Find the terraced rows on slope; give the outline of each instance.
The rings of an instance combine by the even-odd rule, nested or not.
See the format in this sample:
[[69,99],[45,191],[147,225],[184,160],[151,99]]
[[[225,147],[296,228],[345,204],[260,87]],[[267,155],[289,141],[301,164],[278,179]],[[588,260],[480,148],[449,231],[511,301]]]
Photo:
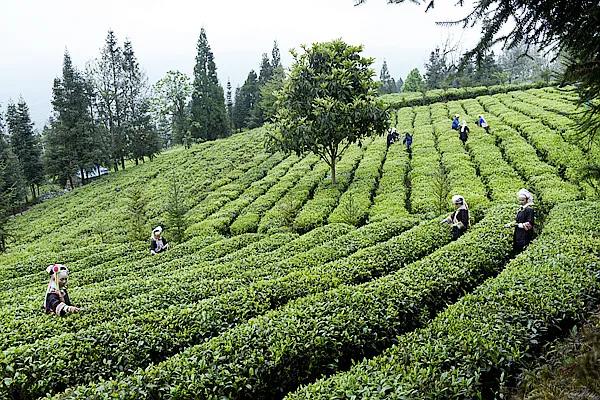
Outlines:
[[[536,279],[515,266],[521,259],[547,273],[536,260],[537,249],[555,242],[575,240],[572,233],[567,237],[555,229],[565,218],[565,207],[551,213],[556,204],[595,216],[597,202],[567,202],[593,198],[594,192],[581,181],[578,166],[597,149],[588,150],[571,143],[575,107],[571,93],[544,88],[400,109],[392,119],[400,133],[411,132],[415,140],[410,154],[400,143],[387,147],[383,135],[350,147],[338,163],[338,184],[332,187],[326,164],[313,155],[302,157],[266,153],[262,148],[263,129],[241,133],[223,140],[167,151],[152,161],[111,176],[34,207],[12,222],[18,238],[8,253],[0,255],[0,282],[10,290],[1,293],[0,328],[0,397],[22,399],[54,394],[58,398],[279,398],[305,384],[350,368],[351,362],[384,354],[343,373],[297,391],[290,398],[337,393],[367,393],[394,397],[423,380],[431,388],[444,384],[458,391],[437,369],[425,377],[405,368],[420,368],[420,364],[396,358],[402,352],[420,357],[427,342],[413,339],[416,334],[431,339],[460,310],[467,309],[473,324],[493,324],[476,312],[479,296],[515,282],[506,276]],[[128,242],[126,236],[126,194],[137,186],[149,200],[149,227],[164,223],[164,204],[169,182],[177,178],[185,195],[189,225],[185,239],[160,256],[149,257],[146,242]],[[510,231],[502,227],[513,218],[515,191],[526,186],[536,193],[540,215],[550,213],[548,229],[540,227],[540,241],[516,260],[510,262]],[[54,262],[67,263],[72,271],[70,295],[85,311],[62,319],[45,315],[40,308],[47,277],[43,267]],[[447,227],[438,224],[448,202],[438,197],[439,175],[443,174],[451,194],[463,194],[471,207],[473,228],[466,236],[451,244]],[[472,383],[468,393],[496,389],[481,377],[482,366],[455,352],[461,378]],[[450,116],[456,114],[468,120],[472,131],[465,146],[450,127]],[[375,388],[371,383],[388,377],[380,370],[383,359],[403,374],[391,387]],[[572,231],[583,237],[569,254],[594,248],[598,239],[580,228]],[[585,310],[595,303],[589,295],[579,309],[569,308],[571,322],[585,318]],[[584,257],[573,265],[584,280],[596,261]],[[561,291],[577,296],[596,291],[593,281]],[[516,322],[507,321],[508,341],[526,335]],[[472,122],[483,113],[491,126],[489,134]],[[564,274],[575,273],[557,252],[553,253]],[[490,315],[501,311],[497,303],[489,303]],[[516,372],[510,363],[501,365],[506,374]],[[453,350],[451,342],[436,342],[441,348]],[[532,295],[520,290],[524,305]],[[493,359],[495,347],[484,347]],[[525,307],[532,315],[548,315]],[[485,278],[498,276],[480,287]]]

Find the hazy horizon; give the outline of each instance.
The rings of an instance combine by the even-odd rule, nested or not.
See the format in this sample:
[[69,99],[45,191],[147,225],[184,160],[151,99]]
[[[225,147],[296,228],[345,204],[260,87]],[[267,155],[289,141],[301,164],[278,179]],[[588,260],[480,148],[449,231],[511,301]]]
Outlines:
[[50,115],[53,79],[61,74],[64,50],[68,49],[74,64],[82,70],[88,61],[98,56],[108,30],[113,30],[121,44],[127,38],[131,41],[138,60],[152,85],[169,70],[178,70],[191,76],[196,54],[196,44],[200,29],[204,27],[216,61],[219,80],[224,87],[229,78],[233,87],[241,86],[250,70],[258,71],[263,52],[270,55],[274,40],[278,42],[284,66],[289,68],[292,59],[288,51],[303,44],[342,38],[345,42],[364,45],[364,55],[376,58],[373,67],[378,77],[384,58],[393,78],[405,77],[411,69],[417,67],[423,72],[423,66],[432,50],[449,39],[465,49],[474,44],[479,34],[478,28],[464,31],[459,27],[448,28],[436,25],[435,21],[457,19],[466,14],[468,7],[454,7],[452,2],[436,4],[436,10],[425,13],[425,7],[412,4],[388,5],[385,0],[371,0],[356,8],[352,0],[332,0],[326,3],[315,0],[283,5],[275,0],[209,2],[166,1],[156,0],[149,1],[133,0],[123,4],[115,0],[109,0],[99,4],[80,3],[74,0],[64,0],[59,4],[37,0],[26,0],[3,5],[0,15],[0,34],[3,39],[0,43],[0,106],[3,113],[9,100],[16,102],[21,95],[29,106],[36,129],[40,130]]

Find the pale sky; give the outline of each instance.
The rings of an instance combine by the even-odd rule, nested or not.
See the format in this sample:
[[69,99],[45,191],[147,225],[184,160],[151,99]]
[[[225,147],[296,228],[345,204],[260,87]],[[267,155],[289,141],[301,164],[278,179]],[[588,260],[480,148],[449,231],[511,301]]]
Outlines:
[[464,49],[473,46],[480,32],[476,29],[463,31],[460,27],[448,28],[436,26],[435,21],[461,18],[470,8],[455,7],[456,0],[438,0],[435,9],[425,14],[425,7],[412,4],[387,4],[387,0],[371,0],[355,8],[353,0],[305,0],[292,2],[283,0],[224,0],[218,1],[196,0],[51,0],[0,0],[0,109],[4,112],[9,98],[16,102],[21,95],[30,107],[32,119],[39,131],[50,115],[53,79],[61,74],[63,54],[67,47],[75,65],[82,70],[86,62],[98,56],[109,28],[114,30],[121,44],[125,38],[130,39],[139,61],[152,85],[169,70],[178,70],[191,76],[194,65],[197,39],[202,26],[206,29],[208,40],[215,57],[219,79],[224,87],[229,77],[234,88],[242,84],[251,68],[258,72],[262,52],[270,54],[274,39],[278,41],[284,66],[289,68],[291,61],[290,50],[304,44],[341,38],[348,43],[364,45],[364,55],[375,58],[374,70],[378,76],[384,58],[393,77],[405,77],[412,68],[418,67],[422,73],[430,51],[450,38]]

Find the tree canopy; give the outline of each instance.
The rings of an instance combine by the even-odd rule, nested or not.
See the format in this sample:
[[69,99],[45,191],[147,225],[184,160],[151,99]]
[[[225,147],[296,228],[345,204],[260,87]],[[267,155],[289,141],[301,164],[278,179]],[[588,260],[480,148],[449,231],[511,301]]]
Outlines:
[[271,148],[299,154],[313,152],[328,164],[331,170],[332,183],[336,183],[335,168],[336,162],[350,144],[360,142],[363,138],[383,132],[389,125],[389,116],[382,103],[377,97],[378,83],[373,80],[374,72],[370,67],[374,60],[361,56],[362,46],[349,45],[340,39],[329,42],[316,43],[309,47],[303,46],[304,53],[291,52],[295,61],[283,88],[278,94],[277,104],[279,109],[274,119],[274,125],[270,132],[269,143]]

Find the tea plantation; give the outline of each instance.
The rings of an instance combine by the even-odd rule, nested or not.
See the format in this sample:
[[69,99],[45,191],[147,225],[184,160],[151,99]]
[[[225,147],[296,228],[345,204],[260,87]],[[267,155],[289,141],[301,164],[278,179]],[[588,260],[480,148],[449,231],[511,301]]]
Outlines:
[[[312,154],[304,157],[265,152],[263,127],[223,139],[168,151],[150,162],[116,173],[33,207],[10,222],[17,241],[0,258],[1,303],[0,314],[0,398],[11,399],[380,399],[453,399],[502,398],[525,365],[539,356],[544,346],[587,320],[600,303],[600,203],[580,172],[587,156],[598,157],[597,150],[574,145],[575,93],[550,87],[516,91],[399,108],[392,119],[400,133],[411,131],[414,141],[410,155],[400,142],[387,147],[384,135],[348,148],[337,166],[338,183],[332,186],[327,165]],[[131,241],[127,233],[128,193],[138,187],[148,202],[148,240],[152,226],[166,225],[165,237],[172,238],[164,213],[171,180],[176,179],[185,198],[187,226],[183,240],[157,256],[150,256],[147,242]],[[46,266],[58,261],[70,268],[69,295],[82,312],[61,318],[45,314],[41,307],[47,282]],[[537,237],[522,254],[512,254],[512,230],[503,226],[516,216],[516,192],[524,187],[536,194]],[[441,175],[451,194],[463,194],[470,206],[472,227],[454,243],[440,212]],[[449,125],[455,113],[468,121],[471,131],[465,147]],[[483,114],[491,128],[488,134],[474,123]]]

